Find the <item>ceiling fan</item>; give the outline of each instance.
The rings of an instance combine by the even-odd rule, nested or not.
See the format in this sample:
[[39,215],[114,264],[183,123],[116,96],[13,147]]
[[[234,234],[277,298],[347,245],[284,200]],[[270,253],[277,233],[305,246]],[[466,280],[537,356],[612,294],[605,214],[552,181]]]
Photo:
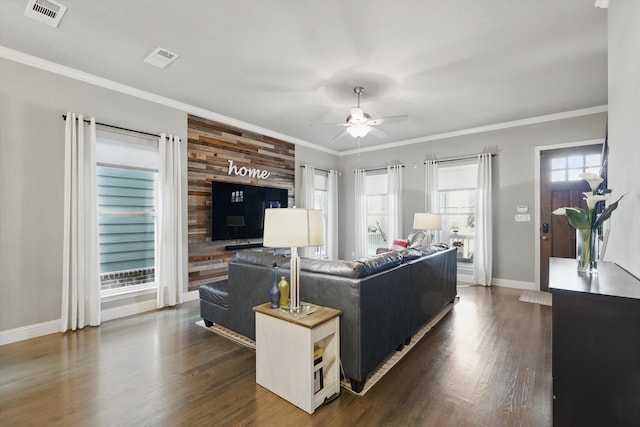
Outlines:
[[407,119],[407,115],[390,116],[386,117],[372,119],[370,115],[364,112],[360,107],[360,98],[364,91],[364,87],[356,86],[353,90],[357,97],[357,107],[350,108],[350,113],[347,117],[345,122],[341,123],[327,124],[320,124],[324,126],[342,126],[347,128],[344,131],[334,137],[334,140],[339,138],[348,134],[355,138],[362,138],[370,133],[375,136],[380,137],[385,137],[389,135],[374,126],[389,123],[403,121]]

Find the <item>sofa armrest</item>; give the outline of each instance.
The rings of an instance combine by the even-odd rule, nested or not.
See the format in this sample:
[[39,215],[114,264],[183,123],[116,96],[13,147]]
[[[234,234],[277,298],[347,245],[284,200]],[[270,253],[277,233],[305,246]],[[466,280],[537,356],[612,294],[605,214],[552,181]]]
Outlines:
[[[269,293],[275,279],[279,280],[280,272],[274,267],[256,264],[245,264],[231,260],[228,265],[229,271],[228,291],[229,307],[228,324],[224,326],[243,335],[255,340],[255,314],[252,309],[255,306],[269,301]],[[287,271],[286,276],[290,277]]]

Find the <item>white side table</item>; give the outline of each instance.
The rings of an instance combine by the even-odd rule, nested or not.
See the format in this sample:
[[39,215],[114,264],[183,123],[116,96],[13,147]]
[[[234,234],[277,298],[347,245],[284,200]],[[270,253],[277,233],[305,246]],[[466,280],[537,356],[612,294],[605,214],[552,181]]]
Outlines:
[[[312,304],[312,313],[292,314],[280,308],[274,309],[267,303],[253,308],[256,314],[256,383],[262,386],[311,414],[327,399],[340,392],[339,378],[340,372],[339,353],[339,318],[341,311]],[[322,348],[322,361],[315,361],[319,352]],[[317,354],[314,359],[314,348]]]

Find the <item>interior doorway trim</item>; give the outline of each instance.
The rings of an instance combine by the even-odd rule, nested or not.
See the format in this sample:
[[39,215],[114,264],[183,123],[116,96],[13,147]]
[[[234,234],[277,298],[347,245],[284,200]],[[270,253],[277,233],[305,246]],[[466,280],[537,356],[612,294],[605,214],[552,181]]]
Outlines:
[[541,151],[576,147],[604,143],[604,136],[603,138],[548,145],[536,146],[534,156],[534,213],[534,248],[535,260],[534,264],[535,272],[535,289],[540,290],[540,202],[540,155]]

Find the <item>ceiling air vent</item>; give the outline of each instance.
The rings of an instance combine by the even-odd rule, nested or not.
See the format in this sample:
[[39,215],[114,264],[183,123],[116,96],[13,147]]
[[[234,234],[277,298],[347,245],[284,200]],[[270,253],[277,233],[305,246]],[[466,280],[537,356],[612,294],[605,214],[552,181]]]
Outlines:
[[169,51],[165,49],[157,48],[143,60],[150,64],[151,64],[160,68],[164,68],[176,59],[178,55]]
[[58,27],[59,24],[67,8],[64,6],[51,0],[29,0],[27,6],[25,13],[26,16],[34,19],[40,22],[45,23],[53,27]]

